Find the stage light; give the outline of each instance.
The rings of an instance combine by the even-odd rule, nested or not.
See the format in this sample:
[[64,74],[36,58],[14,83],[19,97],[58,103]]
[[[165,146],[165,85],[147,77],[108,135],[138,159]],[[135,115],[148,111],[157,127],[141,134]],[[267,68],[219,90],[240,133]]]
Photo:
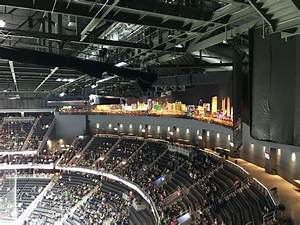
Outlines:
[[293,152],[291,158],[292,162],[295,162],[296,160],[296,156],[295,152]]
[[4,28],[6,24],[6,22],[4,20],[0,19],[0,28]]

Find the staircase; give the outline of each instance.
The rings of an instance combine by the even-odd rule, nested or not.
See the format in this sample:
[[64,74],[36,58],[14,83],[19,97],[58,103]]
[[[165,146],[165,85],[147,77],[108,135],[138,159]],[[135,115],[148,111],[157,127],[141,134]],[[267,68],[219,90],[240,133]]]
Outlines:
[[[117,147],[115,146],[119,146],[118,145],[122,139],[120,137],[115,143],[105,155],[104,155],[104,159],[102,162],[105,163],[108,159],[108,157],[112,151],[113,150]],[[97,165],[97,164],[101,159],[101,157],[103,157],[103,156],[102,156],[100,156],[95,162],[94,164]]]
[[69,161],[68,165],[71,165],[78,161],[80,158],[89,147],[94,140],[95,138],[95,136],[93,136],[87,144],[79,154],[80,156],[79,158],[78,155],[76,155]]
[[140,177],[142,175],[144,174],[148,171],[156,164],[158,160],[162,158],[169,150],[167,148],[164,152],[163,151],[161,155],[160,153],[160,156],[155,159],[146,169],[147,170],[143,170],[143,169],[142,167],[138,173]]
[[43,149],[51,134],[55,126],[55,118],[54,118],[51,123],[44,137],[43,138],[43,139],[39,145],[38,150],[38,152],[41,152]]
[[34,123],[28,135],[27,136],[27,137],[21,149],[21,151],[25,151],[28,147],[29,141],[31,139],[34,132],[40,119],[41,118],[37,118]]

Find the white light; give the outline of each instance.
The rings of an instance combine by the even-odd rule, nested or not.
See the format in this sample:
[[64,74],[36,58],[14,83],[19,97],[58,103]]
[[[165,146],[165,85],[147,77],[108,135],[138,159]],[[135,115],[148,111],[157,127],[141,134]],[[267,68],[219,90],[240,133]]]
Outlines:
[[59,97],[60,96],[61,97],[65,96],[65,93],[64,92],[60,93]]
[[109,129],[113,128],[112,127],[112,124],[111,123],[108,125]]
[[254,144],[249,145],[252,147],[250,148],[254,148]]
[[122,129],[123,128],[123,124],[120,124],[120,128]]
[[68,82],[70,82],[70,83],[75,81],[75,79],[74,78],[70,78],[69,80],[68,78]]
[[230,141],[231,137],[232,136],[228,135],[228,141]]
[[295,152],[293,152],[291,158],[292,162],[295,162],[296,160],[296,156]]
[[64,82],[68,82],[68,80],[69,79],[65,78],[61,80]]
[[160,126],[157,126],[157,132],[160,132]]
[[61,78],[57,78],[56,80],[57,82],[61,82],[63,80]]
[[4,20],[0,19],[0,28],[4,28],[6,24],[6,22]]
[[265,151],[266,150],[266,146],[263,146],[263,150]]
[[118,131],[118,128],[116,127],[113,129],[116,131]]
[[148,124],[148,130],[152,129],[151,128],[150,124],[149,126]]
[[129,65],[125,62],[120,62],[114,65],[117,67],[123,67]]
[[97,130],[98,129],[100,128],[100,124],[98,122],[96,125]]
[[219,139],[220,138],[220,134],[218,132],[217,134],[217,138]]
[[190,131],[187,127],[186,132],[188,135],[190,132]]
[[130,124],[129,127],[129,129],[132,129],[132,124]]
[[177,126],[176,132],[179,132],[180,130]]
[[170,127],[167,128],[168,132],[170,131]]
[[210,135],[210,132],[208,130],[207,132],[207,137],[211,136]]
[[119,77],[115,75],[115,76],[108,77],[97,81],[96,83],[98,84],[99,83],[104,83],[102,82],[108,81],[112,79]]
[[233,147],[234,147],[234,143],[232,142],[230,142],[230,146]]
[[139,128],[141,131],[142,129],[142,125],[140,123]]
[[91,85],[92,90],[93,89],[97,87],[97,85],[95,84],[93,85]]
[[281,153],[281,149],[277,149],[277,153],[280,157]]
[[199,138],[197,139],[202,140],[202,136],[201,135],[197,137]]
[[197,137],[200,133],[200,131],[198,129],[196,135],[197,133]]

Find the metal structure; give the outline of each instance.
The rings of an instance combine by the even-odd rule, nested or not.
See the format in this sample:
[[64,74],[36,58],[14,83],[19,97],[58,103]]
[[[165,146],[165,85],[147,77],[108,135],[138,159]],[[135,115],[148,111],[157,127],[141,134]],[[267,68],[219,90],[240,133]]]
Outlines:
[[[248,53],[248,30],[259,26],[264,28],[262,34],[281,32],[281,37],[287,40],[300,32],[300,11],[292,0],[21,0],[0,0],[0,20],[6,23],[0,27],[0,45],[15,48],[22,48],[108,63],[114,65],[121,65],[138,70],[155,72],[160,76],[180,75],[192,72],[201,73],[205,71],[227,71],[231,69],[232,58],[231,49],[234,44]],[[113,74],[100,74],[98,78],[92,78],[73,69],[55,66],[51,68],[35,65],[24,64],[6,59],[5,55],[0,55],[1,61],[0,91],[26,91],[59,93],[65,91],[78,93],[86,88],[105,93],[110,93],[115,90],[130,89],[133,95],[138,95],[140,88],[136,87],[135,80],[123,78],[110,78]]]

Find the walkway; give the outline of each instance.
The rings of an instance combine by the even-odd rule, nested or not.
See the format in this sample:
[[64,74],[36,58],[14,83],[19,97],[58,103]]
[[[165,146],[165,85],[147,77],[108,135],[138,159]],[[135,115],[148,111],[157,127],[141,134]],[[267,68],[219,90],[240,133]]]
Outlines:
[[[242,159],[237,159],[238,163],[241,166],[246,170],[255,178],[265,185],[269,189],[277,186],[277,190],[279,201],[285,205],[287,213],[292,217],[295,223],[295,225],[300,225],[300,192],[297,191],[297,187],[277,175],[272,175],[265,172],[265,169],[254,164],[248,162]],[[237,160],[235,159],[229,159],[232,161]]]

